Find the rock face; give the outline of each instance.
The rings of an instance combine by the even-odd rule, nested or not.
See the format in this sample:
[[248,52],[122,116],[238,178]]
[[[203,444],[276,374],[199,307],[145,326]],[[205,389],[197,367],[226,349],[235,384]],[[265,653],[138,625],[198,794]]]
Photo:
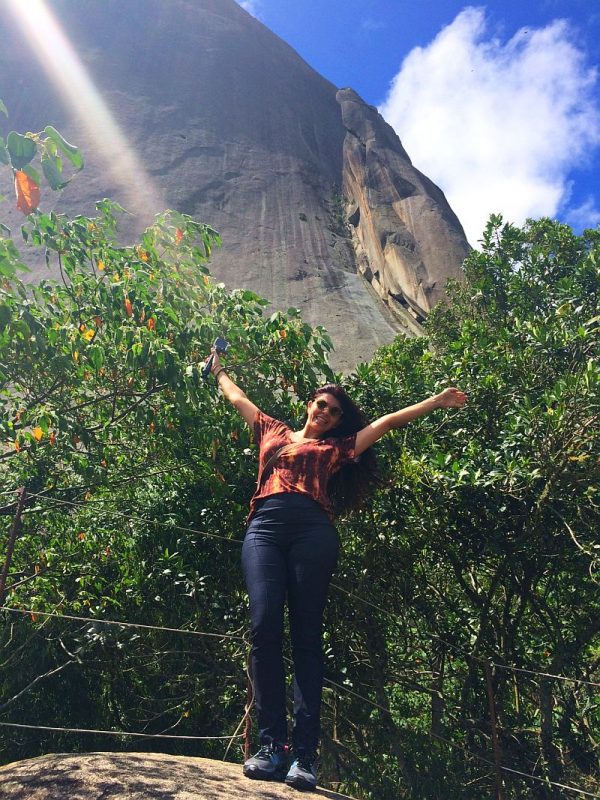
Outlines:
[[410,325],[412,318],[422,321],[433,305],[442,299],[444,285],[449,277],[460,278],[458,266],[467,254],[464,232],[440,189],[413,167],[396,134],[373,107],[368,107],[352,89],[337,92],[346,133],[344,144],[343,193],[349,208],[348,220],[354,231],[355,249],[359,268],[383,299],[398,313],[407,312],[403,315]]
[[[223,248],[213,257],[212,273],[231,287],[248,287],[268,298],[276,308],[299,307],[308,323],[326,325],[336,345],[335,367],[351,368],[401,331],[417,333],[419,320],[441,296],[446,277],[456,277],[468,247],[461,227],[440,190],[413,167],[397,136],[377,112],[350,90],[340,91],[315,72],[287,45],[232,0],[127,0],[46,0],[47,6],[74,49],[73,57],[47,23],[6,12],[0,17],[0,73],[10,77],[1,88],[15,130],[39,130],[49,122],[82,147],[87,159],[86,170],[69,185],[57,203],[57,209],[93,214],[93,201],[106,195],[118,200],[133,213],[124,224],[124,238],[133,237],[160,210],[171,206],[212,224],[223,236]],[[6,207],[0,213],[10,227],[20,225],[19,213]],[[41,39],[31,34],[42,25]]]
[[[0,796],[4,800],[109,800],[156,800],[168,798],[172,800],[290,800],[299,796],[296,791],[282,784],[251,781],[244,777],[240,766],[201,758],[193,758],[151,753],[92,753],[88,754],[52,754],[0,767]],[[319,788],[311,797],[340,798],[345,796]]]

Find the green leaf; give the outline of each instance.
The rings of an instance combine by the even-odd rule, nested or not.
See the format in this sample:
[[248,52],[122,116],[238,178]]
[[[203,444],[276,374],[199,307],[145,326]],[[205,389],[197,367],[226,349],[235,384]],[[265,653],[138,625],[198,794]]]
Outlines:
[[44,131],[47,135],[63,153],[77,170],[81,170],[84,165],[83,157],[79,149],[65,140],[59,132],[52,126],[46,126]]
[[8,153],[4,139],[0,135],[0,163],[6,164],[10,163],[9,153]]
[[2,112],[7,118],[8,116],[8,112],[6,107],[3,101],[0,98],[0,112]]
[[69,181],[63,179],[62,170],[62,161],[58,156],[52,155],[44,155],[41,160],[41,164],[44,175],[49,184],[53,190],[59,190],[65,187]]
[[0,305],[0,332],[4,331],[4,330],[9,323],[12,315],[10,306],[6,305]]
[[41,181],[41,177],[38,171],[30,165],[23,166],[23,173],[24,171],[39,188]]
[[94,367],[97,371],[100,370],[103,365],[104,361],[104,355],[103,351],[101,347],[97,345],[91,345],[88,351],[88,356]]
[[12,165],[16,170],[22,170],[24,166],[30,163],[37,151],[37,147],[34,141],[30,138],[12,131],[8,134],[7,141],[7,147]]

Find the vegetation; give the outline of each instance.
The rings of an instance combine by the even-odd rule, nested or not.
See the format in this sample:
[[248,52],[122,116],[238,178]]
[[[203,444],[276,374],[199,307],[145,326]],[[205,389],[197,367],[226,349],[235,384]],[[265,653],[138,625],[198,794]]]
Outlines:
[[[465,282],[450,287],[448,303],[429,316],[426,338],[395,341],[343,381],[370,417],[386,413],[451,383],[469,392],[468,409],[427,417],[379,442],[384,485],[362,511],[338,523],[344,551],[327,611],[323,779],[361,798],[479,798],[493,795],[494,764],[486,672],[494,699],[501,763],[541,781],[503,773],[506,798],[555,798],[563,795],[546,780],[598,791],[599,688],[579,681],[600,682],[600,604],[598,590],[599,420],[598,313],[600,233],[589,231],[580,237],[561,224],[542,219],[518,229],[492,217],[481,244],[465,263]],[[14,490],[26,488],[21,530],[10,565],[0,646],[0,722],[200,737],[240,733],[246,697],[246,602],[238,561],[247,505],[255,480],[254,446],[242,421],[201,375],[202,361],[216,335],[224,333],[232,345],[227,358],[247,392],[266,412],[299,424],[305,395],[332,375],[325,359],[331,344],[324,330],[303,324],[296,310],[265,315],[266,301],[247,291],[231,291],[212,280],[205,265],[219,235],[208,226],[171,211],[161,216],[135,246],[121,246],[116,237],[118,205],[104,199],[93,219],[27,209],[21,252],[8,234],[0,240],[0,492],[0,546],[5,554],[17,508]],[[139,739],[0,727],[4,763],[54,750],[147,749],[223,758],[228,741]],[[26,287],[18,277],[30,248],[41,248],[56,279]],[[0,156],[9,169],[24,172],[40,190],[41,176],[30,174],[3,139]],[[189,631],[229,634],[227,638],[101,624],[104,619]],[[44,150],[44,136],[31,134],[31,160]],[[555,680],[508,668],[562,675],[574,681]],[[44,613],[82,617],[87,621],[48,617]],[[239,759],[238,739],[227,757]]]

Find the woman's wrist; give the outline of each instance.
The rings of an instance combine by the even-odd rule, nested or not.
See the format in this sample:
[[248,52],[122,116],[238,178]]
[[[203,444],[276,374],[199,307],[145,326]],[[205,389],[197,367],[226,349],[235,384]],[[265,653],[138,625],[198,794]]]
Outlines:
[[214,378],[218,381],[219,376],[224,372],[225,372],[225,367],[223,366],[219,366],[214,372],[213,374]]

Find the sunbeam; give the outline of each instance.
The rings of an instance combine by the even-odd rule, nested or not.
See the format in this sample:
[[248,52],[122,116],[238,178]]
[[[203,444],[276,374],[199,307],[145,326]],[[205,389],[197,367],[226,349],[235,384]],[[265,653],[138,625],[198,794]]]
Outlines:
[[123,202],[129,211],[147,221],[164,206],[161,195],[153,185],[143,165],[134,152],[63,30],[43,0],[5,0],[5,5],[25,34],[34,52],[58,88],[69,107],[94,143],[98,151],[106,161],[107,168],[123,196]]

